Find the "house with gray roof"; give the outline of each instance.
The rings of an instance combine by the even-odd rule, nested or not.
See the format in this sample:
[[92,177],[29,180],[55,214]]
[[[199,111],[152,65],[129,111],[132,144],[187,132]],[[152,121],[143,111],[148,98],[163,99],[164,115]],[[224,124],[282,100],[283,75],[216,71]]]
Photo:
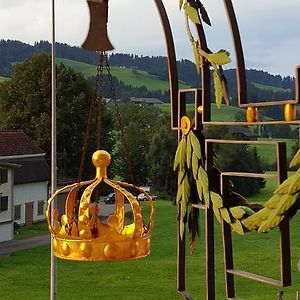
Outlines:
[[0,162],[0,242],[11,240],[13,239],[14,228],[13,223],[14,222],[13,217],[13,212],[14,208],[13,201],[13,189],[14,173],[14,169],[19,166],[14,164],[8,163]]
[[[34,222],[45,220],[45,212],[46,204],[49,194],[49,187],[50,171],[46,160],[45,153],[23,130],[10,130],[8,131],[0,131],[0,164],[10,164],[14,166],[13,170],[12,189],[11,204],[13,208],[11,213],[12,213],[13,220],[19,224],[30,224]],[[0,194],[3,189],[3,185],[0,183]],[[2,219],[0,212],[0,223]]]
[[133,103],[143,105],[152,105],[157,106],[162,104],[164,103],[160,100],[155,98],[139,98],[131,97],[131,100],[129,100]]

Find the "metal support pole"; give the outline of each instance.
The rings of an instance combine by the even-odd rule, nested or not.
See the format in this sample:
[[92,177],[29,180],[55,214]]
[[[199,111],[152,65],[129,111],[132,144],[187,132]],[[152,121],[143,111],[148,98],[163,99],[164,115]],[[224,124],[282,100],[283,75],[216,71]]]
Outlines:
[[[56,155],[57,157],[56,126],[56,71],[55,66],[56,68],[55,51],[55,0],[52,0],[52,51],[51,55],[52,61],[52,90],[51,113],[51,195],[53,195],[57,188],[57,160]],[[51,268],[50,273],[51,271],[50,278],[50,300],[57,300],[57,263],[56,258],[54,255],[53,242],[53,238],[51,234]],[[52,211],[51,215],[53,218],[53,212],[55,208],[55,204],[52,204],[51,211]]]

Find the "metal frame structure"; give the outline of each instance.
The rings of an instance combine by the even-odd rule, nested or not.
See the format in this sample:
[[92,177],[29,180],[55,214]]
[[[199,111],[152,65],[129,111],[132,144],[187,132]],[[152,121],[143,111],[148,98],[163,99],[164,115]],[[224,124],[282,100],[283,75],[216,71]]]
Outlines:
[[[56,129],[57,125],[56,114],[56,56],[56,51],[55,45],[56,41],[55,32],[55,0],[52,0],[51,4],[52,18],[52,34],[51,69],[51,195],[54,194],[57,188],[57,136]],[[57,300],[57,260],[55,256],[54,257],[53,238],[51,234],[51,254],[50,259],[51,263],[50,270],[50,300]],[[53,212],[57,203],[53,203],[51,209],[52,213]]]
[[[212,122],[210,107],[211,100],[210,83],[210,64],[202,58],[201,77],[202,89],[195,89],[179,90],[175,48],[172,32],[166,11],[162,0],[154,0],[160,16],[165,36],[167,49],[170,87],[171,117],[171,128],[177,131],[180,138],[180,119],[185,113],[186,93],[195,93],[195,122],[193,130],[200,131],[205,124],[216,125],[232,125],[283,124],[300,124],[300,120],[290,122],[282,121],[260,122],[251,123],[243,122]],[[242,276],[246,278],[280,286],[286,286],[290,284],[289,223],[285,222],[280,226],[281,234],[281,263],[282,277],[280,281],[271,279],[242,271],[233,269],[233,258],[231,232],[227,225],[223,223],[223,235],[226,285],[228,299],[235,299],[234,284],[233,276]],[[258,106],[269,106],[299,103],[300,87],[300,67],[296,68],[296,88],[295,100],[252,103],[247,103],[246,73],[242,46],[237,21],[231,0],[223,0],[232,34],[235,49],[237,66],[238,102],[240,107]],[[215,300],[214,221],[214,214],[211,207],[203,205],[192,205],[205,211],[206,273],[206,300]],[[52,29],[53,34],[52,53],[52,167],[51,192],[56,191],[56,111],[55,68],[55,0],[52,0]],[[192,299],[191,295],[186,291],[185,280],[185,238],[181,239],[178,231],[177,279],[177,290],[184,299]],[[213,145],[216,141],[207,140],[205,149],[206,159],[206,169],[210,182],[214,181],[210,170],[213,163]],[[278,146],[279,172],[279,181],[282,182],[286,177],[285,147],[279,142]],[[56,260],[51,249],[51,282],[50,299],[54,300],[57,296],[56,289]],[[196,28],[201,49],[207,52],[211,52],[208,47],[203,27],[199,24]],[[226,179],[229,174],[222,174],[222,190],[226,192]],[[198,106],[202,106],[201,119],[198,113]],[[217,141],[226,143],[228,141]]]
[[[193,131],[201,131],[204,125],[219,125],[226,126],[257,125],[300,124],[300,120],[290,121],[279,120],[271,121],[243,122],[219,122],[211,121],[210,64],[202,58],[201,66],[201,77],[202,89],[190,89],[178,90],[176,60],[171,30],[161,1],[156,0],[162,20],[163,25],[165,32],[168,50],[171,99],[171,128],[177,131],[180,139],[180,118],[186,114],[186,95],[189,93],[194,93],[195,113]],[[291,285],[291,267],[289,221],[287,220],[281,223],[279,228],[280,232],[280,244],[281,260],[280,264],[281,274],[281,279],[277,280],[248,272],[234,269],[233,262],[233,251],[231,234],[231,230],[227,224],[223,221],[222,228],[226,289],[227,299],[235,299],[234,276],[240,276],[252,280],[280,287],[285,287]],[[291,100],[277,101],[264,101],[252,103],[248,102],[247,95],[246,72],[242,44],[237,21],[233,5],[231,0],[223,0],[225,9],[227,15],[229,26],[231,30],[237,65],[237,91],[238,103],[241,108],[254,107],[281,106],[288,104],[296,104],[299,102],[300,88],[300,66],[296,66],[295,99]],[[215,300],[215,266],[214,243],[214,215],[212,209],[204,205],[193,204],[194,207],[204,210],[205,214],[206,272],[206,300]],[[205,146],[206,164],[206,170],[211,183],[214,179],[210,171],[213,164],[213,145],[216,143],[230,144],[235,143],[239,144],[243,143],[252,144],[274,144],[277,148],[278,184],[282,183],[287,178],[286,147],[285,143],[277,142],[256,142],[213,140],[206,140]],[[184,299],[192,299],[192,296],[187,292],[185,284],[185,236],[182,240],[178,232],[177,280],[177,290]],[[228,187],[228,176],[263,177],[262,174],[223,172],[221,179],[221,192],[225,194]],[[211,52],[207,45],[206,36],[203,28],[200,24],[196,26],[200,48],[206,52]],[[201,107],[201,118],[199,115],[198,107]]]
[[[57,123],[56,116],[56,72],[55,65],[56,67],[55,38],[55,0],[51,0],[51,7],[52,47],[51,55],[52,63],[52,71],[51,84],[52,88],[51,95],[52,93],[51,106],[51,195],[53,195],[57,188],[57,140],[56,127]],[[168,17],[164,6],[162,0],[154,0],[160,16],[166,40],[169,70],[170,88],[170,95],[172,104],[175,100],[175,111],[173,110],[171,123],[178,128],[178,109],[176,110],[178,94],[178,81],[177,66],[174,42],[171,28]],[[53,300],[57,299],[57,260],[54,255],[53,238],[51,238],[51,259],[50,282],[50,299]],[[51,211],[55,210],[55,204],[52,204]]]

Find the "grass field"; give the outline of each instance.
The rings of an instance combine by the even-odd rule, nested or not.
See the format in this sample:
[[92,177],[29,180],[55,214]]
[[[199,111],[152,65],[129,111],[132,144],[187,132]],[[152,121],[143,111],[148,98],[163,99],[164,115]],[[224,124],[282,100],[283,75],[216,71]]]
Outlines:
[[[129,300],[164,299],[169,300],[180,299],[176,292],[176,208],[168,201],[157,201],[156,206],[156,220],[154,232],[152,237],[151,254],[148,258],[135,261],[107,263],[84,263],[58,260],[58,299],[85,299],[92,298]],[[0,287],[2,300],[11,299],[49,299],[49,266],[50,260],[49,247],[39,247],[34,249],[21,251],[6,257],[0,257]],[[275,230],[267,234],[249,234],[245,237],[234,236],[235,263],[236,267],[268,276],[279,278],[279,253],[278,232]],[[203,215],[201,213],[201,235],[194,255],[187,254],[187,288],[196,300],[204,299],[205,276],[204,237]],[[237,278],[236,283],[237,296],[251,300],[263,300],[276,299],[277,288]],[[285,289],[285,299],[294,299],[296,291],[300,286],[300,274],[296,270],[296,264],[300,256],[300,214],[293,219],[291,232],[292,242],[293,274],[294,286]],[[225,299],[224,291],[223,262],[220,234],[220,225],[216,222],[215,230],[216,254],[216,280],[217,294],[216,299]]]
[[[169,89],[169,82],[161,80],[156,76],[143,71],[130,69],[129,68],[111,67],[112,75],[116,77],[126,85],[130,85],[134,87],[140,87],[145,86],[149,90],[158,90],[165,91]],[[67,59],[59,58],[57,60],[58,63],[62,63],[74,69],[75,71],[80,72],[87,78],[96,75],[97,71],[97,67],[93,65],[71,60]],[[190,86],[183,84],[182,83],[181,88],[186,88]]]
[[46,222],[39,222],[31,225],[21,226],[19,229],[17,234],[14,234],[14,239],[16,240],[20,240],[35,236],[47,234],[48,232],[48,227]]
[[270,90],[274,92],[290,92],[290,89],[286,89],[270,85],[260,84],[262,83],[250,82],[257,88],[263,90]]
[[[229,121],[233,121],[234,119],[235,114],[239,112],[244,112],[244,109],[232,106],[222,105],[221,110],[217,109],[216,104],[212,102],[211,107],[212,111],[211,112],[211,119],[214,121],[221,121],[225,122]],[[164,112],[170,112],[170,105],[169,103],[165,103],[160,106],[160,109]],[[189,115],[193,115],[194,113],[194,104],[187,104],[187,114]]]
[[[274,145],[255,145],[256,148],[260,155],[261,159],[269,163],[275,163],[276,161],[276,146]],[[289,158],[292,154],[292,148],[295,142],[291,139],[276,139],[276,141],[281,141],[286,142],[287,151],[287,155]],[[259,139],[261,141],[265,139]]]

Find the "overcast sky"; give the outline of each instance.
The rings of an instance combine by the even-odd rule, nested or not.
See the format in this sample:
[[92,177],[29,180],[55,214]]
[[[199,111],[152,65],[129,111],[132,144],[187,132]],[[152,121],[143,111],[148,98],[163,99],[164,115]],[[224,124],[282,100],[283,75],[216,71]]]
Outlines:
[[[300,63],[300,33],[299,28],[300,0],[232,0],[235,6],[240,27],[247,68],[262,69],[275,74],[288,75],[294,75],[294,67]],[[154,0],[110,0],[109,19],[109,35],[116,52],[150,55],[166,55],[164,36]],[[30,43],[41,40],[51,40],[51,0],[0,0],[0,39],[15,39]],[[57,20],[56,25],[57,41],[80,46],[84,40],[88,29],[89,19],[89,14],[86,0],[56,0],[56,14]],[[210,49],[216,51],[222,48],[229,50],[234,55],[229,31],[222,0],[203,0],[210,17],[212,24],[211,28],[205,27],[207,34]],[[178,59],[185,58],[192,59],[192,53],[185,30],[183,13],[179,12],[178,5],[179,0],[163,0],[171,23],[175,40]],[[230,67],[235,67],[232,63]]]

